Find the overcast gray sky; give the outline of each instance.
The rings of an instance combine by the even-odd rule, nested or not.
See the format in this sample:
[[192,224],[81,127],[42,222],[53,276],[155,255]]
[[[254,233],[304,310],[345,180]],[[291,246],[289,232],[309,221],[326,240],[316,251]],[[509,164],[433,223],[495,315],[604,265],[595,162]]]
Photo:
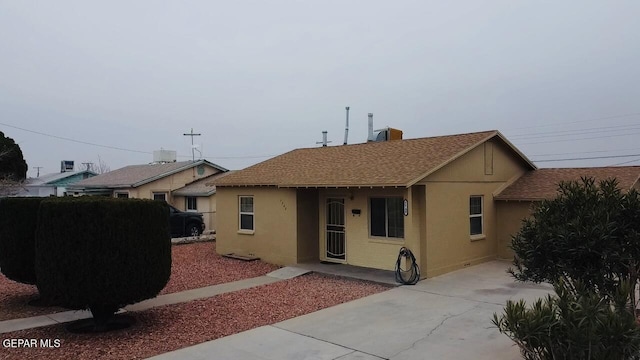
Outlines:
[[43,167],[41,173],[58,172],[60,161],[97,162],[99,157],[112,168],[151,162],[153,149],[177,150],[180,161],[191,158],[190,138],[182,135],[193,128],[205,158],[226,168],[239,169],[298,147],[314,147],[327,129],[331,145],[343,144],[346,105],[351,107],[349,144],[366,140],[367,112],[374,113],[375,127],[397,127],[409,138],[498,129],[532,160],[610,156],[604,159],[536,163],[541,167],[610,165],[624,163],[640,166],[640,1],[376,1],[310,1],[25,1],[0,0],[0,130],[20,144],[32,177],[36,166]]

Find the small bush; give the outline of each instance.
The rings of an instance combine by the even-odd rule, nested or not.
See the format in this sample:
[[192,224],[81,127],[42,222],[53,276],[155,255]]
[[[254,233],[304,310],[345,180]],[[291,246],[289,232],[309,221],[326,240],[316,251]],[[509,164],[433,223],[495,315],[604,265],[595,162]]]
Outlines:
[[0,271],[8,278],[18,282],[32,285],[36,283],[35,262],[35,236],[38,210],[41,202],[45,198],[33,197],[26,197],[22,198],[5,198],[0,200]]
[[578,282],[574,289],[569,290],[567,284],[560,282],[554,286],[557,296],[549,296],[545,299],[538,299],[529,309],[523,300],[516,302],[508,301],[502,316],[494,315],[493,323],[500,331],[508,336],[519,346],[524,359],[531,360],[564,359],[594,359],[605,360],[640,359],[640,330],[634,316],[627,306],[628,294],[630,287],[628,283],[620,287],[614,298],[607,299]]
[[82,197],[71,201],[54,199],[44,201],[40,208],[36,238],[36,264],[37,286],[42,296],[62,306],[72,309],[90,309],[97,323],[103,322],[121,307],[154,297],[163,289],[169,279],[171,268],[171,244],[169,234],[169,211],[167,203],[149,200],[98,198]]

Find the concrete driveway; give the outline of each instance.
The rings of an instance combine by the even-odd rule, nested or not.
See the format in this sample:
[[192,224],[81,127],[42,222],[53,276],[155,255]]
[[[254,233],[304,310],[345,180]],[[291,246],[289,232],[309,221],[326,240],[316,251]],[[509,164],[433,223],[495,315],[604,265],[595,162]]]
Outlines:
[[494,312],[501,313],[505,302],[510,299],[524,299],[530,302],[551,292],[551,286],[515,282],[505,271],[510,266],[508,262],[493,261],[422,281],[414,286],[402,286],[374,295],[303,316],[158,356],[152,359],[274,359],[339,359],[343,360],[362,359],[488,359],[520,359],[519,351],[512,341],[497,331],[490,322]]

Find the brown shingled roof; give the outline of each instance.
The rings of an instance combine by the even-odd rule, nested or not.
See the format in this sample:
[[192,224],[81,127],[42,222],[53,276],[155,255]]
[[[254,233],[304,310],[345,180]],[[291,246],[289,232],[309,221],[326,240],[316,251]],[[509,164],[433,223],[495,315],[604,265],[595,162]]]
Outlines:
[[214,181],[219,179],[232,173],[236,171],[227,171],[229,172],[224,172],[213,174],[195,181],[186,185],[183,187],[173,191],[173,195],[184,196],[208,196],[214,194],[216,190],[216,185],[215,187]]
[[532,200],[536,201],[546,199],[553,199],[557,194],[557,188],[559,183],[563,181],[573,181],[580,180],[581,177],[593,177],[597,181],[616,178],[621,189],[627,190],[632,188],[638,180],[640,175],[640,166],[627,166],[623,167],[603,167],[581,168],[547,168],[529,172],[501,191],[495,198],[498,200]]
[[[491,138],[497,136],[512,147],[497,130],[482,132],[435,137],[337,146],[297,149],[265,161],[225,177],[215,182],[216,186],[268,186],[291,187],[350,187],[409,186],[458,157]],[[535,168],[521,153],[523,160]]]
[[206,160],[198,160],[194,162],[190,161],[137,165],[131,165],[80,181],[72,185],[76,188],[90,188],[103,187],[107,188],[130,187],[134,187],[142,185],[149,182],[201,164],[207,164],[223,171],[227,170]]

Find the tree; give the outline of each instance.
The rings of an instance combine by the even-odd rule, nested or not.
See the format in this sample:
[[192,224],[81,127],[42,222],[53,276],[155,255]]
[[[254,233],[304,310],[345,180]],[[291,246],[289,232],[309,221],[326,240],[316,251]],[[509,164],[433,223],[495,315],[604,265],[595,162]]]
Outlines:
[[532,218],[524,221],[521,230],[512,238],[512,247],[515,253],[514,266],[510,271],[517,280],[556,283],[561,280],[571,289],[575,290],[573,286],[578,280],[591,290],[605,297],[613,297],[621,282],[628,281],[632,287],[630,294],[630,309],[635,313],[636,301],[635,296],[640,270],[640,198],[638,192],[634,190],[624,193],[619,189],[615,179],[601,181],[598,185],[593,178],[584,178],[579,181],[560,183],[559,188],[559,196],[552,200],[544,201],[535,208]]
[[26,177],[27,169],[27,164],[24,159],[20,147],[16,144],[12,138],[5,137],[4,133],[0,131],[0,197],[4,196],[15,195],[20,189],[22,183]]
[[7,180],[19,182],[25,180],[28,167],[26,162],[23,157],[22,151],[12,138],[5,137],[4,133],[0,132],[0,178]]
[[98,157],[98,161],[97,163],[91,162],[82,163],[87,165],[86,171],[87,170],[92,171],[98,174],[103,174],[108,172],[111,171],[110,167],[99,155]]
[[93,165],[91,170],[97,173],[98,174],[103,174],[108,172],[111,171],[110,166],[108,166],[106,162],[99,156],[98,157],[98,163]]
[[522,300],[518,302],[508,301],[502,316],[494,315],[493,322],[500,331],[515,341],[525,359],[640,359],[640,330],[637,318],[635,297],[640,267],[640,196],[634,188],[624,194],[618,187],[615,179],[602,181],[597,184],[593,178],[583,178],[579,181],[560,183],[558,198],[541,202],[534,210],[532,218],[524,221],[521,230],[512,238],[512,247],[515,253],[514,267],[509,270],[516,279],[524,281],[551,282],[557,295],[541,299],[528,308]]

